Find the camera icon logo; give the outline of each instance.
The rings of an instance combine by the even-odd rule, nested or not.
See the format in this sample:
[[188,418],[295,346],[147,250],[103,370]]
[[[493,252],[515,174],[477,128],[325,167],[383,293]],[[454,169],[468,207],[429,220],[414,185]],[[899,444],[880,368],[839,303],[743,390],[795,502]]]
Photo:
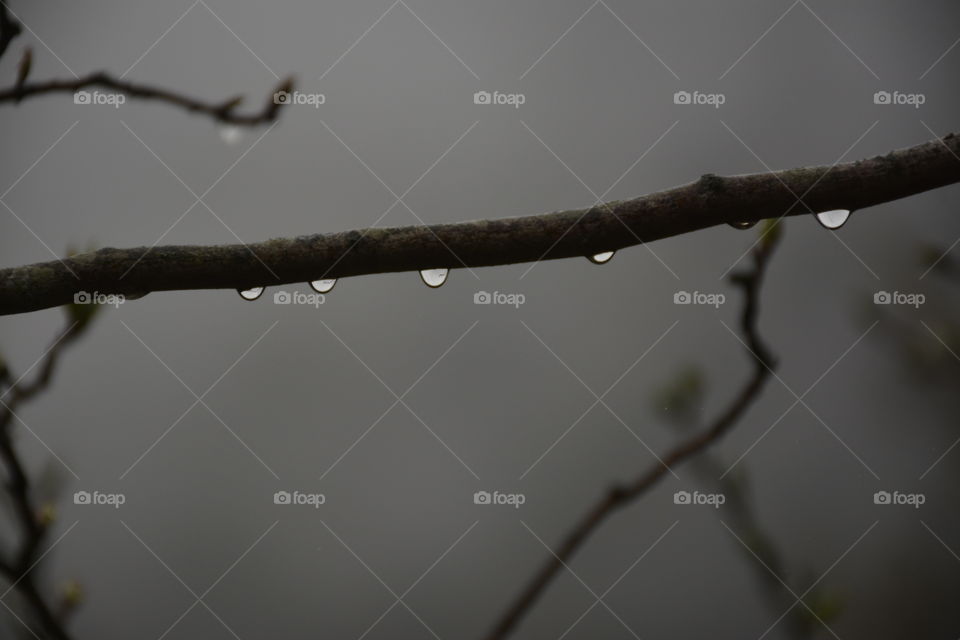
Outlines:
[[691,504],[691,496],[690,492],[684,491],[678,491],[674,493],[673,500],[674,504],[683,505]]
[[677,91],[673,97],[674,104],[681,105],[688,105],[692,103],[692,96],[690,92],[684,91]]
[[486,305],[492,303],[492,297],[490,293],[485,291],[480,291],[475,293],[473,299],[475,304],[481,304]]
[[80,291],[75,293],[74,298],[74,304],[91,304],[91,297],[90,293],[84,291]]
[[286,505],[291,504],[292,498],[290,492],[284,491],[276,491],[273,497],[274,504],[282,505]]
[[674,304],[691,304],[692,300],[692,297],[690,293],[685,291],[679,291],[674,294],[673,298]]
[[874,304],[892,304],[892,297],[890,293],[885,291],[879,291],[874,294]]
[[481,105],[486,105],[491,104],[492,100],[491,92],[485,91],[479,91],[474,93],[473,98],[474,104]]
[[478,491],[474,493],[473,499],[474,504],[481,505],[486,505],[492,503],[492,497],[490,492],[484,491]]
[[892,499],[890,493],[886,491],[879,491],[874,493],[874,504],[881,505],[886,505],[891,504]]
[[286,291],[277,291],[274,295],[274,304],[291,304],[292,300],[291,294]]
[[74,93],[73,100],[75,104],[91,104],[91,94],[87,91],[82,90]]
[[879,91],[874,94],[874,104],[881,105],[889,105],[892,101],[892,97],[890,92],[884,91]]
[[273,94],[273,100],[274,104],[280,105],[287,104],[291,103],[291,94],[285,90],[281,90]]
[[86,505],[91,504],[91,494],[87,491],[79,491],[74,493],[73,498],[74,504],[81,505]]

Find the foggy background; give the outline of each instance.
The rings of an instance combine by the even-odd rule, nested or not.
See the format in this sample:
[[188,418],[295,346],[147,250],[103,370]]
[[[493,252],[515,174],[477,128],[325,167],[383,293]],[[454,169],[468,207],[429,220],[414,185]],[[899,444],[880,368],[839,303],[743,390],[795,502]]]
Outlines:
[[[620,251],[603,267],[579,259],[454,271],[441,289],[427,289],[415,272],[342,279],[320,307],[273,304],[277,290],[310,292],[308,285],[271,287],[252,304],[229,290],[157,293],[102,312],[87,335],[65,354],[50,391],[19,411],[18,444],[33,477],[56,478],[37,489],[58,511],[39,583],[50,599],[71,578],[82,583],[86,600],[70,623],[76,638],[475,637],[485,634],[574,523],[614,483],[633,479],[686,434],[656,400],[658,391],[694,366],[707,383],[694,428],[707,425],[744,383],[752,365],[735,336],[742,297],[724,276],[752,245],[757,233],[724,226]],[[104,70],[215,102],[242,92],[247,110],[258,110],[282,77],[295,74],[299,91],[325,95],[324,105],[285,107],[276,126],[233,131],[168,105],[129,99],[120,107],[75,104],[67,93],[2,106],[0,243],[3,267],[50,260],[72,248],[247,242],[319,232],[524,215],[630,197],[692,181],[704,173],[736,174],[860,159],[922,142],[957,129],[959,50],[960,8],[953,2],[862,1],[426,2],[187,2],[14,2],[11,8],[27,28],[0,65],[4,85],[12,85],[22,45],[34,46],[33,80]],[[919,258],[925,244],[945,252],[960,235],[956,186],[855,213],[836,235],[808,216],[790,218],[763,289],[760,333],[779,358],[778,374],[732,432],[708,454],[722,471],[735,462],[754,516],[784,561],[780,576],[799,597],[816,581],[844,609],[827,623],[840,638],[956,637],[960,632],[955,602],[960,585],[959,450],[944,455],[956,438],[958,362],[940,342],[956,331],[956,286]],[[715,492],[717,474],[688,463],[601,526],[539,601],[516,635],[529,638],[789,637],[786,621],[772,625],[796,599],[749,554],[725,509],[673,504],[676,490]],[[62,308],[0,318],[2,354],[17,376],[36,362],[65,321]],[[873,305],[877,290],[925,294],[921,308]],[[125,494],[122,508],[73,504],[79,490]],[[879,490],[925,494],[922,508],[873,504]],[[677,291],[724,293],[722,307],[672,304]],[[873,104],[880,90],[925,94],[923,107]],[[321,508],[273,503],[280,490],[325,494]],[[522,507],[473,504],[479,490],[524,494]],[[722,107],[673,104],[680,90],[724,94]],[[479,291],[524,294],[522,307],[473,304]],[[524,94],[523,106],[473,104],[481,90]],[[926,355],[921,370],[904,365],[907,341]],[[624,378],[566,434],[569,427],[647,350]],[[615,582],[600,604],[571,626]],[[813,638],[832,635],[816,623]]]

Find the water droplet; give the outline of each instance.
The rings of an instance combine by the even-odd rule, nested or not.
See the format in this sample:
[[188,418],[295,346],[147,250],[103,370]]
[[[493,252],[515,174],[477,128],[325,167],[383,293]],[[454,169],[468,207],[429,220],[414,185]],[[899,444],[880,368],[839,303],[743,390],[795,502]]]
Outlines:
[[819,223],[826,228],[832,230],[839,229],[849,218],[851,211],[842,209],[817,213],[815,216]]
[[604,264],[612,259],[614,255],[615,251],[610,251],[606,252],[603,252],[592,256],[588,256],[588,260],[595,264]]
[[243,132],[238,126],[228,125],[229,126],[224,126],[219,129],[219,135],[222,141],[228,145],[236,145],[243,139]]
[[261,296],[265,289],[262,285],[258,287],[254,287],[246,290],[238,290],[239,295],[244,299],[248,301],[253,301],[257,299]]
[[444,268],[439,269],[421,270],[420,274],[423,281],[426,285],[432,288],[440,287],[446,281],[448,273],[448,269]]
[[732,222],[727,224],[736,229],[743,230],[750,229],[756,225],[756,221],[744,221],[740,222]]
[[311,288],[317,292],[323,294],[330,292],[334,287],[337,281],[335,278],[333,279],[323,279],[312,281],[310,283]]

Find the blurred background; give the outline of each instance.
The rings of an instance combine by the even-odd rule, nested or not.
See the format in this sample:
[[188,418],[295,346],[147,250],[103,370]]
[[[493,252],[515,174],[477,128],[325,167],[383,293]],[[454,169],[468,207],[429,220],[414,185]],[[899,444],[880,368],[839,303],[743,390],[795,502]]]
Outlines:
[[[81,583],[85,600],[69,622],[75,638],[482,637],[574,523],[613,483],[630,481],[676,443],[711,421],[743,384],[753,366],[735,336],[742,295],[729,282],[758,233],[723,226],[619,252],[602,267],[582,259],[452,271],[444,287],[429,290],[415,272],[342,279],[321,305],[273,304],[276,291],[310,293],[308,285],[273,287],[253,303],[231,291],[159,292],[105,311],[65,356],[49,391],[19,412],[17,445],[37,483],[35,499],[55,506],[54,545],[37,570],[42,592],[52,600],[71,579]],[[960,8],[948,0],[586,1],[149,2],[11,2],[26,29],[0,64],[1,85],[13,85],[21,47],[34,47],[32,79],[69,78],[99,69],[215,102],[241,92],[255,111],[289,73],[305,94],[324,94],[323,105],[290,105],[275,126],[236,130],[159,103],[77,104],[65,93],[2,106],[0,246],[3,267],[48,260],[73,248],[238,242],[366,227],[461,221],[545,212],[667,189],[707,173],[736,174],[861,159],[957,130]],[[835,234],[809,216],[791,217],[762,292],[761,334],[779,358],[778,375],[727,438],[601,526],[524,620],[517,638],[797,637],[954,638],[960,635],[960,531],[956,418],[960,344],[956,298],[957,186],[858,212]],[[0,318],[1,353],[17,376],[37,361],[66,320],[62,308]],[[725,494],[721,508],[673,503],[677,491]],[[122,507],[73,504],[76,491],[124,494]],[[673,304],[677,291],[725,294],[720,307]],[[924,94],[923,106],[874,104],[877,91]],[[474,504],[477,490],[524,495],[522,506]],[[922,507],[874,504],[877,491],[924,495]],[[873,304],[880,291],[924,294],[922,306]],[[674,104],[678,90],[725,96],[722,106]],[[320,507],[273,503],[277,491],[324,495]],[[482,291],[524,295],[522,306],[473,304]],[[474,104],[477,91],[524,95],[523,105]],[[825,624],[802,613],[800,595]]]

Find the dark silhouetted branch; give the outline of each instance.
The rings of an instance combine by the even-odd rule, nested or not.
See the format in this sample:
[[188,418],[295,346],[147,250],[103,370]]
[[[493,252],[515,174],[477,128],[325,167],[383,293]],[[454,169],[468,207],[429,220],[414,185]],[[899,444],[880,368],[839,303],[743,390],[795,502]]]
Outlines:
[[4,389],[0,401],[0,458],[6,470],[6,489],[12,503],[15,520],[21,531],[18,547],[0,562],[0,571],[22,600],[33,618],[42,628],[43,636],[58,640],[67,640],[68,636],[60,620],[38,591],[32,576],[41,546],[47,535],[49,523],[41,518],[41,511],[33,502],[31,495],[31,483],[13,443],[13,426],[19,406],[48,388],[64,348],[81,336],[93,315],[88,308],[81,308],[72,314],[71,321],[48,349],[40,362],[38,371],[31,381],[21,379],[14,381],[5,364],[0,364],[0,388]]
[[0,1],[0,58],[5,53],[11,41],[21,33],[22,28],[18,21],[12,18],[5,2]]
[[225,288],[244,289],[255,286],[444,267],[478,267],[593,255],[726,223],[751,222],[767,218],[838,209],[857,210],[960,182],[960,139],[952,133],[945,138],[854,163],[727,177],[707,175],[690,184],[641,197],[541,215],[440,225],[369,229],[274,240],[248,245],[142,247],[130,249],[107,248],[55,261],[0,270],[0,314],[20,313],[70,303],[80,290],[135,296],[153,291]]
[[[254,126],[268,123],[276,119],[283,103],[276,99],[276,93],[293,91],[293,78],[287,78],[279,83],[260,111],[243,114],[235,112],[244,99],[240,95],[218,103],[204,101],[172,90],[132,82],[119,77],[114,77],[103,71],[94,72],[82,77],[67,79],[56,79],[34,82],[27,82],[31,64],[31,50],[26,48],[18,68],[18,76],[13,86],[5,89],[0,89],[0,102],[18,103],[25,98],[54,93],[75,93],[91,87],[101,87],[133,98],[165,102],[192,112],[205,114],[222,123],[245,126]],[[10,44],[22,31],[20,23],[12,17],[7,4],[4,0],[0,0],[0,58],[5,53]]]
[[774,222],[751,252],[753,264],[750,270],[732,275],[732,280],[744,290],[745,298],[740,323],[748,354],[753,364],[751,375],[740,391],[709,428],[686,440],[662,457],[662,463],[656,464],[629,484],[614,486],[586,514],[566,536],[555,551],[513,602],[488,636],[489,640],[498,640],[508,636],[572,557],[582,546],[590,535],[614,512],[637,499],[660,480],[673,467],[685,461],[721,438],[741,418],[757,397],[772,372],[774,358],[759,336],[757,326],[760,288],[769,259],[779,239],[780,223]]
[[219,103],[206,102],[172,90],[136,83],[113,77],[104,72],[95,72],[81,78],[41,81],[37,82],[22,82],[12,87],[0,91],[0,102],[19,102],[25,98],[52,93],[74,93],[92,87],[100,87],[135,98],[165,102],[192,112],[205,114],[222,123],[238,125],[251,126],[268,123],[276,119],[283,104],[275,99],[276,92],[290,92],[293,88],[293,80],[289,78],[281,82],[269,97],[260,111],[245,114],[237,113],[236,109],[242,101],[242,97],[238,96]]

